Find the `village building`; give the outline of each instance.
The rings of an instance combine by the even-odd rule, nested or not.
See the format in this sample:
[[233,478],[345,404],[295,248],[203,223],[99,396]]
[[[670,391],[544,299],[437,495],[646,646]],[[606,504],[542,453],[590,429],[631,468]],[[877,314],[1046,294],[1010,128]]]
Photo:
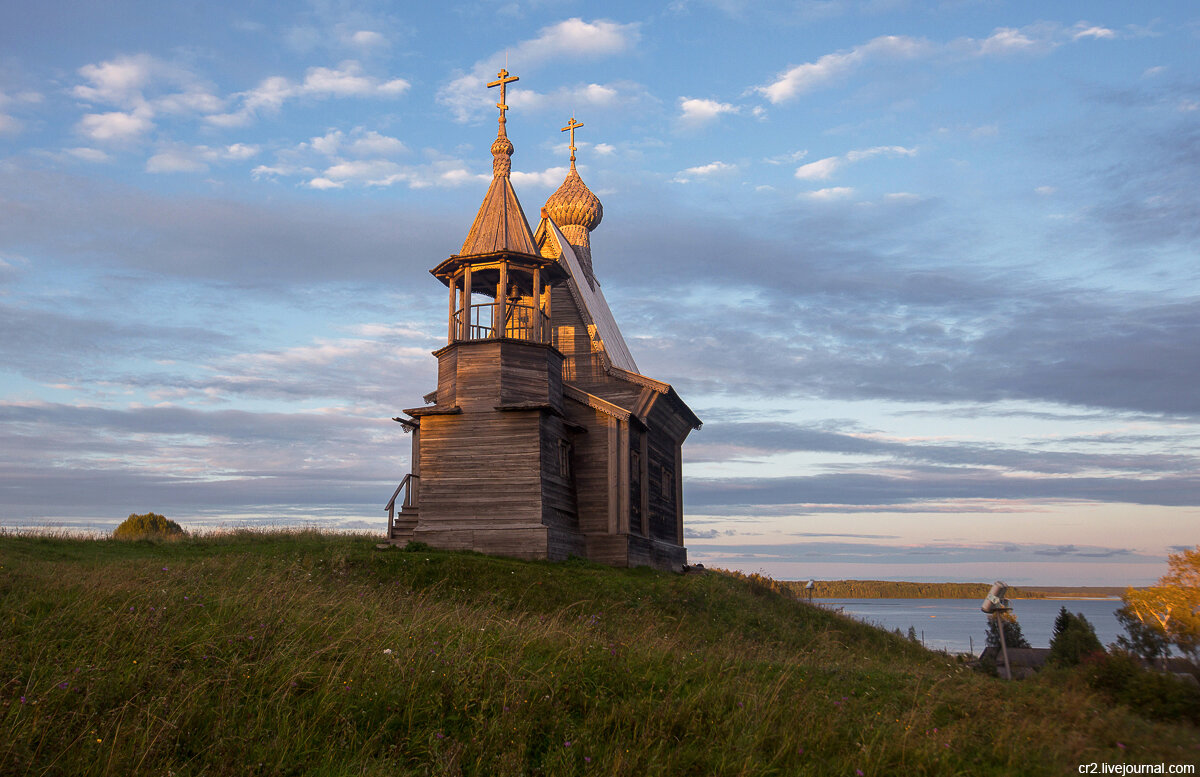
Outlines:
[[520,558],[564,559],[572,555],[617,566],[647,565],[676,571],[685,565],[681,447],[688,434],[702,423],[669,384],[641,374],[608,306],[593,264],[589,234],[602,222],[603,205],[576,172],[575,129],[584,126],[573,117],[563,131],[570,131],[570,170],[563,184],[546,202],[535,230],[531,228],[509,178],[514,147],[506,135],[506,86],[517,79],[502,69],[490,87],[500,87],[499,130],[491,148],[494,176],[460,251],[430,270],[448,289],[447,344],[438,350],[438,385],[421,406],[408,409],[397,420],[412,434],[411,469],[388,504],[390,541],[401,545],[413,540],[444,549],[465,549]]

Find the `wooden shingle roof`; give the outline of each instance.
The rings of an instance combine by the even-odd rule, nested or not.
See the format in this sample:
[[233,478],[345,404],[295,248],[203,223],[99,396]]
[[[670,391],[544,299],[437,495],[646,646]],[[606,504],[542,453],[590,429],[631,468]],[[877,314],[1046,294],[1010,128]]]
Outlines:
[[501,131],[492,147],[494,176],[459,255],[464,256],[509,252],[538,256],[534,237],[512,185],[509,177],[512,146],[505,135],[501,124]]

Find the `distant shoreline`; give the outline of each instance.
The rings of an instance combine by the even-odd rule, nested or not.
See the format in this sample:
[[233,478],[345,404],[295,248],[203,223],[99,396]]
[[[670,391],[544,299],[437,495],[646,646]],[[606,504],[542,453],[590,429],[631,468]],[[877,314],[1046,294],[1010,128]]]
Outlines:
[[[988,582],[970,583],[925,583],[902,581],[856,580],[812,580],[813,588],[808,589],[809,581],[796,581],[776,581],[798,597],[824,599],[969,599],[986,597],[992,585]],[[1124,586],[1055,586],[1031,585],[1027,586],[1010,586],[1007,593],[1008,599],[1097,600],[1119,600],[1128,589]]]

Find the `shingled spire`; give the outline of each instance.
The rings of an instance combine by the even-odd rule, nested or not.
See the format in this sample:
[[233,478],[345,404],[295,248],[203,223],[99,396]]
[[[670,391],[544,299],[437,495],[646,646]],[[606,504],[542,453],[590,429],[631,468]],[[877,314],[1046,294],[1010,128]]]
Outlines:
[[459,255],[464,256],[507,252],[534,255],[538,254],[533,235],[510,181],[511,159],[514,148],[506,133],[506,84],[519,80],[503,69],[498,72],[498,80],[488,84],[488,88],[498,86],[501,90],[500,102],[496,106],[500,109],[498,134],[491,147],[493,158],[493,179],[461,250]]

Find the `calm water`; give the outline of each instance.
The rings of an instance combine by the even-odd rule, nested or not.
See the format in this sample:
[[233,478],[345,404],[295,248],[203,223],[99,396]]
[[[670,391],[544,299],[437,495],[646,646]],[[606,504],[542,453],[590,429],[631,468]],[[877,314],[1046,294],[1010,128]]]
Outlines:
[[[924,631],[924,644],[931,649],[944,649],[954,653],[965,653],[971,651],[972,637],[975,654],[981,653],[986,641],[987,617],[980,610],[981,600],[943,599],[813,599],[814,603],[829,608],[840,609],[846,614],[889,630],[898,628],[906,635],[910,626],[916,629],[919,638]],[[1066,606],[1069,611],[1083,614],[1094,627],[1102,644],[1107,645],[1116,641],[1117,636],[1124,633],[1114,614],[1122,605],[1119,599],[1089,600],[1030,600],[1012,600],[1013,611],[1021,626],[1023,634],[1033,647],[1048,647],[1055,619],[1061,607]]]

